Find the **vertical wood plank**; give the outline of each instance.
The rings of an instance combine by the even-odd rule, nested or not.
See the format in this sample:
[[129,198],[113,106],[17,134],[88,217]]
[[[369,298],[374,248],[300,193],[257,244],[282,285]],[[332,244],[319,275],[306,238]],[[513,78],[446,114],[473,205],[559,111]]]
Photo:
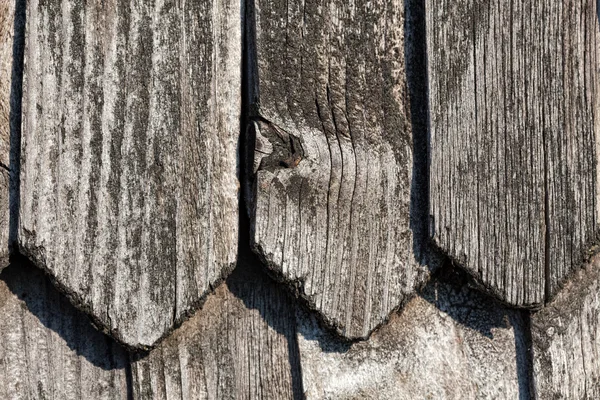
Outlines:
[[12,66],[15,1],[11,0],[0,0],[0,270],[8,265],[9,208],[9,177],[8,168],[9,164],[10,130],[9,122]]
[[533,3],[517,0],[509,2],[426,0],[431,132],[431,197],[434,243],[477,278],[502,300],[518,306],[537,306],[555,295],[564,279],[584,262],[589,248],[598,241],[598,176],[597,171],[598,115],[598,20],[595,0]]
[[144,348],[152,345],[197,307],[206,294],[232,270],[236,260],[238,183],[236,173],[240,107],[241,45],[240,1],[111,0],[107,2],[49,1],[28,1],[23,135],[21,150],[21,191],[19,241],[20,251],[54,276],[57,283],[78,307],[89,313],[106,331],[128,346]]
[[583,270],[578,271],[551,303],[532,317],[532,331],[534,362],[534,380],[538,399],[592,399],[600,397],[600,338],[598,334],[600,327],[599,321],[600,299],[600,259],[597,255]]
[[349,338],[363,338],[384,321],[392,310],[405,302],[428,276],[428,270],[415,261],[412,233],[409,226],[412,159],[412,139],[404,57],[404,3],[398,0],[356,1],[335,0],[273,1],[254,0],[249,7],[249,36],[250,114],[249,139],[254,145],[251,216],[253,220],[252,245],[276,276],[288,283],[341,334]]

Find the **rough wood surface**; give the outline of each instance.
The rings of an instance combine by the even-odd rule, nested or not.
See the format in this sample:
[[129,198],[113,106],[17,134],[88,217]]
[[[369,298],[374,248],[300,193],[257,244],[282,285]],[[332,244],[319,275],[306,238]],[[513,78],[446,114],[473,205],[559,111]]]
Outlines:
[[0,166],[8,167],[9,161],[9,123],[12,64],[14,19],[15,0],[1,0],[0,3]]
[[136,399],[166,400],[172,399],[299,399],[302,395],[297,348],[294,309],[286,293],[262,273],[249,265],[242,265],[208,298],[203,308],[148,355],[134,362],[132,366],[134,395]]
[[9,178],[8,169],[9,163],[10,131],[9,122],[12,64],[15,0],[0,0],[0,271],[8,265],[9,208]]
[[86,315],[75,309],[63,295],[58,292],[40,270],[28,264],[15,264],[5,269],[0,278],[0,398],[5,399],[89,400],[104,399],[110,400],[127,399],[127,381],[126,376],[127,356],[123,349],[111,339],[97,331],[91,324]]
[[598,20],[595,0],[576,0],[540,2],[514,1],[509,2],[426,0],[431,131],[431,198],[434,242],[481,281],[502,300],[521,306],[538,305],[554,295],[567,275],[582,264],[589,248],[597,239],[599,205],[598,201],[597,144],[599,99]]
[[213,286],[232,270],[236,257],[238,221],[237,140],[239,131],[241,56],[240,2],[231,0],[176,2],[171,0],[49,1],[31,0],[28,7],[23,111],[24,119],[21,152],[21,184],[19,241],[20,251],[53,275],[58,285],[80,307],[120,341],[135,348],[151,346],[196,307]]
[[402,1],[376,0],[272,1],[256,0],[248,8],[250,117],[249,138],[255,152],[253,167],[253,199],[250,212],[253,222],[253,246],[276,275],[296,287],[300,295],[345,337],[364,338],[397,307],[402,304],[427,277],[426,268],[415,262],[409,216],[412,158],[412,142],[404,59],[404,5]]
[[591,263],[583,270],[578,271],[576,275],[547,307],[532,316],[532,334],[534,358],[534,375],[537,395],[539,399],[600,399],[600,326],[599,319],[600,311],[600,257],[595,257]]
[[528,384],[525,378],[527,361],[525,354],[527,346],[525,321],[520,313],[503,307],[460,283],[451,284],[434,281],[426,287],[422,295],[411,300],[400,313],[393,314],[389,322],[374,333],[368,341],[345,345],[327,335],[315,322],[304,314],[299,313],[299,346],[304,387],[307,399],[503,399],[531,399]]

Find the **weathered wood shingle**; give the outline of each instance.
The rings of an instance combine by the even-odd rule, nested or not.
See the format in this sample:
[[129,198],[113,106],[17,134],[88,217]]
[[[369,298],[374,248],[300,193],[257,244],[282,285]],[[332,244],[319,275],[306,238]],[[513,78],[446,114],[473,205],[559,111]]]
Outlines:
[[208,299],[201,310],[146,356],[133,362],[133,392],[136,399],[161,400],[174,399],[297,399],[302,397],[296,337],[294,307],[287,294],[257,269],[258,265],[250,265],[243,263]]
[[96,330],[85,315],[75,309],[63,295],[58,292],[40,270],[30,265],[20,263],[6,268],[0,277],[0,398],[8,400],[33,399],[58,400],[102,399],[111,400],[127,399],[128,391],[126,373],[128,358],[124,350],[111,339]]
[[178,2],[170,0],[56,1],[28,1],[25,77],[24,86],[19,243],[21,252],[51,273],[77,306],[87,311],[108,332],[129,346],[149,347],[194,309],[215,284],[231,271],[236,260],[238,191],[236,146],[239,131],[241,36],[239,1],[225,0]]
[[600,398],[600,330],[600,257],[595,257],[593,261],[582,270],[578,271],[575,276],[546,308],[532,315],[532,332],[534,363],[534,380],[538,399],[595,399]]
[[569,273],[582,264],[591,245],[596,242],[598,231],[598,157],[599,101],[598,19],[595,0],[578,0],[537,2],[515,1],[509,2],[426,0],[431,132],[431,190],[432,236],[435,243],[486,285],[498,297],[514,305],[525,306],[538,305],[553,296]]
[[14,0],[0,0],[0,270],[8,265],[9,209],[9,172],[8,174],[10,138],[9,128],[12,61],[13,34],[15,2]]
[[412,141],[404,57],[404,6],[403,2],[382,0],[374,1],[272,1],[254,0],[248,9],[250,117],[249,137],[255,144],[252,181],[253,199],[250,211],[253,222],[253,246],[275,274],[297,288],[301,296],[344,336],[351,338],[365,337],[397,307],[404,302],[427,277],[426,269],[415,262],[409,218],[412,159]]
[[304,387],[307,399],[388,399],[393,400],[430,399],[530,399],[527,376],[527,325],[521,313],[503,307],[498,303],[467,287],[463,281],[452,279],[445,282],[436,279],[428,285],[420,296],[414,298],[398,313],[394,313],[387,324],[372,334],[368,341],[344,345],[320,329],[313,319],[299,312],[299,346]]

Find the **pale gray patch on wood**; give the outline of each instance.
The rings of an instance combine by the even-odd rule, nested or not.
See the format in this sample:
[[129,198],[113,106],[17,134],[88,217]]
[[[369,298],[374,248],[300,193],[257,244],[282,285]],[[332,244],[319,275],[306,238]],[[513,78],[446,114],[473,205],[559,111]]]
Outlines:
[[252,201],[249,208],[252,220],[252,245],[277,278],[287,282],[342,335],[349,338],[363,338],[386,319],[391,311],[407,301],[428,276],[428,269],[415,261],[409,218],[412,159],[412,140],[404,55],[404,3],[398,0],[356,1],[329,0],[322,2],[254,0],[248,15],[250,108],[250,143],[256,137],[255,161],[248,164],[254,169]]
[[17,264],[9,267],[2,272],[0,285],[0,398],[5,399],[105,400],[127,399],[126,367],[128,359],[124,350],[111,339],[96,330],[85,315],[73,307],[66,298],[55,289],[44,274],[33,266]]
[[600,305],[600,257],[595,257],[592,262],[583,269],[578,271],[575,276],[546,308],[532,315],[532,331],[534,370],[534,380],[538,399],[600,399],[600,331],[599,315]]
[[236,257],[238,222],[237,139],[239,134],[241,63],[240,1],[229,0],[177,2],[170,0],[111,0],[107,2],[45,1],[31,0],[28,6],[24,91],[19,242],[20,251],[55,277],[58,285],[109,333],[128,346],[145,348],[154,344],[199,305],[204,296],[232,270]]
[[515,1],[507,2],[426,0],[431,131],[431,198],[434,242],[462,266],[479,279],[500,299],[518,306],[536,306],[552,297],[569,274],[583,263],[588,249],[597,240],[598,202],[597,144],[599,99],[598,92],[598,25],[595,0],[538,2]]
[[294,378],[293,368],[298,362],[296,337],[294,309],[286,293],[272,282],[262,273],[245,273],[237,269],[227,281],[208,297],[202,309],[146,356],[132,363],[134,397],[138,399],[166,400],[171,399],[287,399],[302,398],[299,371]]
[[8,168],[9,164],[10,130],[9,121],[12,66],[14,14],[15,6],[15,1],[11,0],[0,0],[0,271],[8,265],[8,246],[9,224],[9,179]]
[[526,391],[522,376],[524,367],[519,352],[524,346],[524,320],[519,312],[505,308],[467,287],[434,281],[427,287],[422,295],[413,299],[398,313],[392,315],[389,322],[371,335],[368,341],[344,345],[329,336],[306,314],[299,312],[299,345],[304,386],[307,399],[518,399]]

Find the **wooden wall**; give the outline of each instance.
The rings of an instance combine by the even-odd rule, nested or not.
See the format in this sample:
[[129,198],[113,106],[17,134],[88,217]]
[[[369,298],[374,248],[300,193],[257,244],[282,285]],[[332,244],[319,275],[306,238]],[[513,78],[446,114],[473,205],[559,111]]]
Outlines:
[[600,324],[598,233],[599,31],[597,3],[593,0],[572,0],[548,3],[428,0],[274,0],[130,1],[0,0],[0,371],[1,399],[593,399],[600,396]]

